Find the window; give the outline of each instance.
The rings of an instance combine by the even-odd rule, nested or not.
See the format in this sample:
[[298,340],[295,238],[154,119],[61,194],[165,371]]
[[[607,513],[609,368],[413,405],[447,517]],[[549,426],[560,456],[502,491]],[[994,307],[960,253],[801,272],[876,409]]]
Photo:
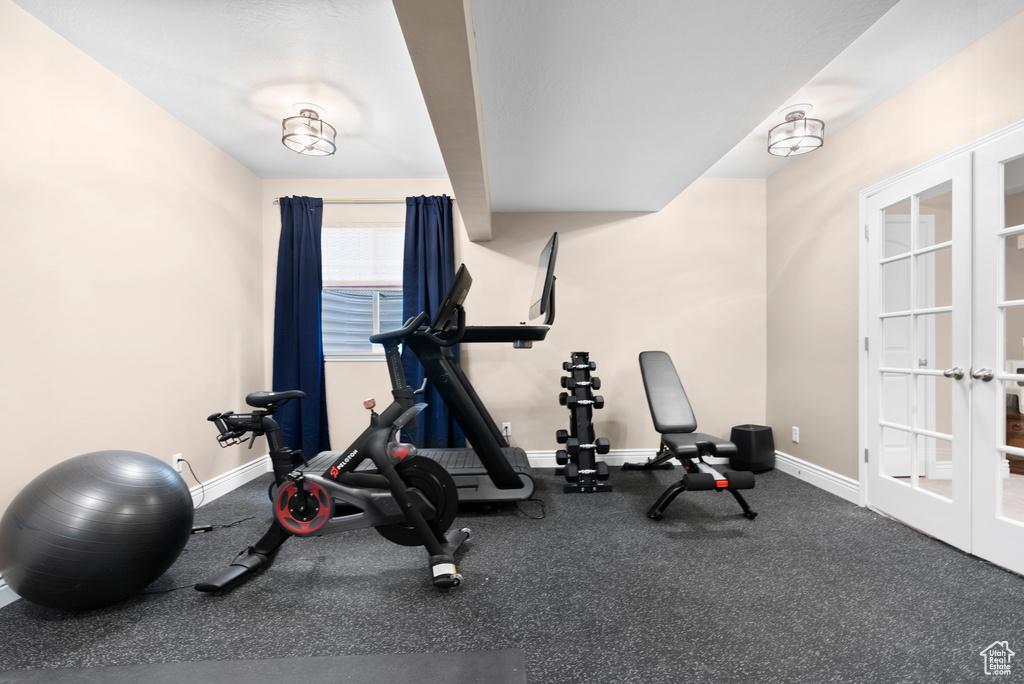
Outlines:
[[383,358],[383,348],[368,341],[370,334],[398,328],[402,326],[402,270],[405,228],[400,224],[350,225],[324,224],[322,231],[322,260],[323,274],[322,307],[322,333],[325,357],[336,359]]

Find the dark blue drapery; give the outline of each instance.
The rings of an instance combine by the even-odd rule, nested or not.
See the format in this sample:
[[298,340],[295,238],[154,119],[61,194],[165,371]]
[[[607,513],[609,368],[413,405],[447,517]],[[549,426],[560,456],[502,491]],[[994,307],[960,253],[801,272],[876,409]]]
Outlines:
[[[425,310],[433,318],[454,277],[455,271],[452,202],[448,196],[407,197],[403,275],[403,316],[405,321]],[[404,432],[415,445],[427,448],[461,447],[465,446],[465,438],[436,389],[430,383],[421,401],[428,402],[428,408],[419,415],[416,428]],[[424,370],[413,353],[406,349],[403,353],[403,367],[409,385],[418,389],[424,379]],[[459,357],[458,345],[452,348],[457,361]]]
[[282,429],[283,440],[291,448],[300,447],[307,458],[330,449],[325,395],[323,349],[321,333],[321,289],[322,285],[321,240],[323,200],[309,197],[280,198],[282,228],[279,247],[275,306],[273,372],[273,391],[300,390],[306,393],[305,399],[288,401],[275,416]]

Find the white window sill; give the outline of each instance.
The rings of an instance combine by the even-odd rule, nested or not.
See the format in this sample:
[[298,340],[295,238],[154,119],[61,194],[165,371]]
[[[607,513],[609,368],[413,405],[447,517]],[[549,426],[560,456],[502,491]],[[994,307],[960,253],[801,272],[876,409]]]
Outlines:
[[383,352],[378,353],[368,352],[367,353],[324,356],[325,363],[342,362],[383,362],[387,359]]

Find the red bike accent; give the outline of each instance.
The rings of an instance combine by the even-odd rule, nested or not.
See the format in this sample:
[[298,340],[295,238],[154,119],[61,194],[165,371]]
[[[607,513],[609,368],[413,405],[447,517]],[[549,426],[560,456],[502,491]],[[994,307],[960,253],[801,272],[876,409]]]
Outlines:
[[314,517],[309,520],[302,520],[295,518],[289,508],[289,500],[299,491],[296,483],[292,482],[281,488],[275,500],[274,511],[275,516],[279,523],[289,532],[296,535],[307,535],[315,533],[322,528],[331,517],[331,503],[326,491],[320,485],[306,481],[304,485],[304,490],[315,498],[318,508]]

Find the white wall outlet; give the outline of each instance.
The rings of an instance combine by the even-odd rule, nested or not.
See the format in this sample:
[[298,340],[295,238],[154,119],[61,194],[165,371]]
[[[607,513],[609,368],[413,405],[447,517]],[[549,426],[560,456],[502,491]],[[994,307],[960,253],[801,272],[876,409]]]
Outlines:
[[511,422],[502,422],[502,435],[506,437],[511,436],[512,426]]
[[800,433],[799,428],[794,426],[792,429],[792,439],[793,443],[799,443],[800,439]]
[[179,473],[183,473],[183,467],[184,463],[183,458],[183,454],[179,453],[172,456],[172,464],[175,471]]

